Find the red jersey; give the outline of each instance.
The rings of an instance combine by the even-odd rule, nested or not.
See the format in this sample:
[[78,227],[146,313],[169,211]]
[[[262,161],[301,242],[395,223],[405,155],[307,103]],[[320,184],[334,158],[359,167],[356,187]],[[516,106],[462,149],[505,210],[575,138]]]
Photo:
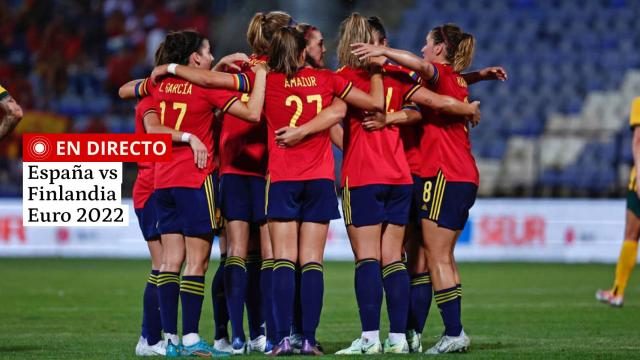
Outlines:
[[[138,162],[137,165],[138,170],[136,180],[133,187],[133,200],[135,209],[139,209],[144,208],[145,203],[154,191],[154,162]],[[157,113],[155,100],[151,97],[145,97],[139,101],[135,109],[135,134],[142,134],[146,133],[143,120],[146,115],[150,113]]]
[[[365,115],[363,111],[354,107],[349,107],[344,128],[344,156],[342,170],[342,186],[354,187],[375,184],[389,184],[394,185],[411,184],[412,180],[398,126],[387,126],[380,130],[372,131],[367,131],[361,126]],[[399,111],[411,95],[421,87],[415,84],[407,74],[399,70],[393,65],[385,65],[383,78],[386,112]],[[368,71],[347,67],[343,67],[336,72],[346,80],[352,81],[354,85],[366,92],[370,92],[370,76]]]
[[[400,133],[400,137],[403,143],[405,154],[411,173],[419,176],[422,165],[422,158],[420,148],[420,141],[422,134],[422,124],[418,124],[399,126]],[[395,65],[393,69],[404,72],[410,76],[413,82],[420,84],[422,80],[416,72],[401,66]],[[402,107],[408,109],[417,111],[421,111],[420,107],[414,104],[408,104]]]
[[157,102],[160,113],[161,123],[166,126],[192,134],[199,138],[208,149],[207,166],[203,169],[197,169],[191,147],[186,143],[174,143],[172,154],[172,160],[168,162],[160,162],[156,163],[155,180],[155,189],[178,187],[200,188],[206,177],[214,171],[216,167],[214,160],[214,146],[213,123],[215,119],[213,109],[217,108],[225,112],[238,99],[233,92],[219,89],[209,89],[200,87],[180,78],[172,77],[167,77],[154,86],[148,79],[143,81],[140,87],[140,94],[144,96],[150,93]]
[[320,70],[309,68],[303,68],[288,80],[285,74],[270,72],[267,77],[265,103],[264,107],[268,130],[268,149],[269,155],[268,172],[272,182],[292,180],[334,179],[334,162],[329,133],[329,129],[309,136],[293,147],[283,148],[277,146],[275,142],[275,131],[283,127],[290,126],[294,127],[302,125],[310,121],[324,108],[332,103],[334,96],[344,98],[352,88],[352,83],[338,76],[327,70]]
[[[463,117],[442,114],[426,108],[422,111],[426,120],[423,124],[424,131],[421,142],[423,161],[420,174],[422,178],[435,177],[441,170],[447,182],[469,182],[479,185],[479,174],[471,149],[467,124],[467,120]],[[466,82],[460,74],[455,72],[450,65],[434,63],[435,71],[435,76],[426,83],[430,89],[438,94],[447,95],[464,102],[468,102],[468,88]]]
[[[261,121],[258,123],[250,123],[229,114],[224,114],[220,136],[220,174],[233,174],[257,176],[265,177],[267,164],[267,136],[266,121]],[[239,63],[242,69],[241,72],[251,71],[251,67],[260,62],[265,62],[267,58],[264,56],[251,55],[249,63]],[[248,93],[251,87],[246,87],[247,93],[236,92],[236,96],[243,102],[248,102],[249,98]]]

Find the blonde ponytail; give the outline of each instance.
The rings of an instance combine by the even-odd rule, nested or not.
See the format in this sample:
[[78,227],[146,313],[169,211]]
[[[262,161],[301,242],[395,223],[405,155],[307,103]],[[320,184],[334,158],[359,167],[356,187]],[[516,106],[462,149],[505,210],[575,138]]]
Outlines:
[[340,28],[340,39],[337,50],[340,65],[347,66],[354,68],[363,68],[368,65],[368,61],[360,61],[357,56],[351,53],[351,44],[356,43],[372,43],[373,39],[372,32],[367,19],[358,13],[354,13],[342,22]]
[[475,47],[475,40],[473,36],[467,33],[464,33],[461,38],[454,56],[453,65],[454,71],[459,73],[463,71],[468,68],[471,64],[473,58]]
[[288,26],[292,19],[290,15],[281,11],[273,11],[266,14],[259,12],[254,15],[249,24],[247,32],[247,40],[254,54],[259,55],[267,55],[271,41],[273,35],[279,28]]

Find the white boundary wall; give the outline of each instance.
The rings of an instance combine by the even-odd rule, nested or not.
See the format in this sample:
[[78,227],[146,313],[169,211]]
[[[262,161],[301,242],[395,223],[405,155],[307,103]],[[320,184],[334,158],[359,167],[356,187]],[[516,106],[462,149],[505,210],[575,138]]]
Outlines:
[[[456,251],[456,259],[464,261],[537,261],[560,262],[616,262],[623,236],[625,205],[624,200],[536,200],[508,199],[483,199],[477,201],[471,212],[470,220],[459,241]],[[18,199],[0,199],[0,257],[27,257],[50,256],[73,257],[107,257],[140,258],[147,257],[147,248],[138,228],[136,218],[132,208],[129,227],[22,227],[22,202]],[[342,219],[331,223],[325,255],[326,259],[353,260]],[[218,258],[219,251],[216,243],[211,257]],[[123,200],[124,204],[131,206],[131,200]]]

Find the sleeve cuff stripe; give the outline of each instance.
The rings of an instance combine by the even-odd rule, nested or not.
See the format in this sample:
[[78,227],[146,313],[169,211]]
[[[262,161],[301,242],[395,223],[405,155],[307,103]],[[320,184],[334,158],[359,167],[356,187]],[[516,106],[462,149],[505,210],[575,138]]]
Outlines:
[[408,101],[413,95],[415,92],[419,90],[421,86],[419,85],[415,85],[406,93],[404,97],[403,96],[404,101]]
[[353,84],[352,82],[349,82],[345,88],[341,93],[339,97],[342,99],[344,99],[348,94],[351,91]]
[[222,109],[222,111],[226,113],[229,108],[239,99],[235,96],[230,99],[229,99]]

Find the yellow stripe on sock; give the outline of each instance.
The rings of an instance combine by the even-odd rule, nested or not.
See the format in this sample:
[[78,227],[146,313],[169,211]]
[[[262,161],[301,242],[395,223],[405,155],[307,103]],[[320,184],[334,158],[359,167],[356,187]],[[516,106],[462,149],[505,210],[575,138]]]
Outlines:
[[204,289],[204,283],[200,283],[196,281],[185,280],[181,280],[183,281],[179,284],[184,285],[193,286],[195,287]]
[[272,269],[274,266],[274,260],[263,260],[262,263],[261,270],[267,269],[270,268]]
[[274,266],[274,270],[284,267],[286,267],[291,269],[295,271],[295,266],[293,263],[286,261],[277,261]]
[[436,297],[436,303],[439,304],[440,304],[453,300],[459,296],[460,295],[456,293],[458,292],[454,292],[452,293],[447,293],[447,296],[440,297]]
[[382,269],[383,277],[387,277],[393,273],[400,271],[405,270],[405,267],[403,263],[396,263],[394,264],[388,265],[388,266]]
[[193,294],[195,295],[204,296],[204,291],[193,290],[188,288],[182,288],[181,286],[180,291],[180,292],[184,292]]
[[377,262],[377,260],[373,259],[363,259],[365,260],[357,261],[355,265],[356,269],[360,267],[362,265],[367,264],[365,263]]
[[301,272],[303,273],[307,271],[313,270],[317,270],[318,271],[323,272],[323,267],[320,265],[316,264],[312,264],[310,265],[306,265],[303,267],[302,268]]

